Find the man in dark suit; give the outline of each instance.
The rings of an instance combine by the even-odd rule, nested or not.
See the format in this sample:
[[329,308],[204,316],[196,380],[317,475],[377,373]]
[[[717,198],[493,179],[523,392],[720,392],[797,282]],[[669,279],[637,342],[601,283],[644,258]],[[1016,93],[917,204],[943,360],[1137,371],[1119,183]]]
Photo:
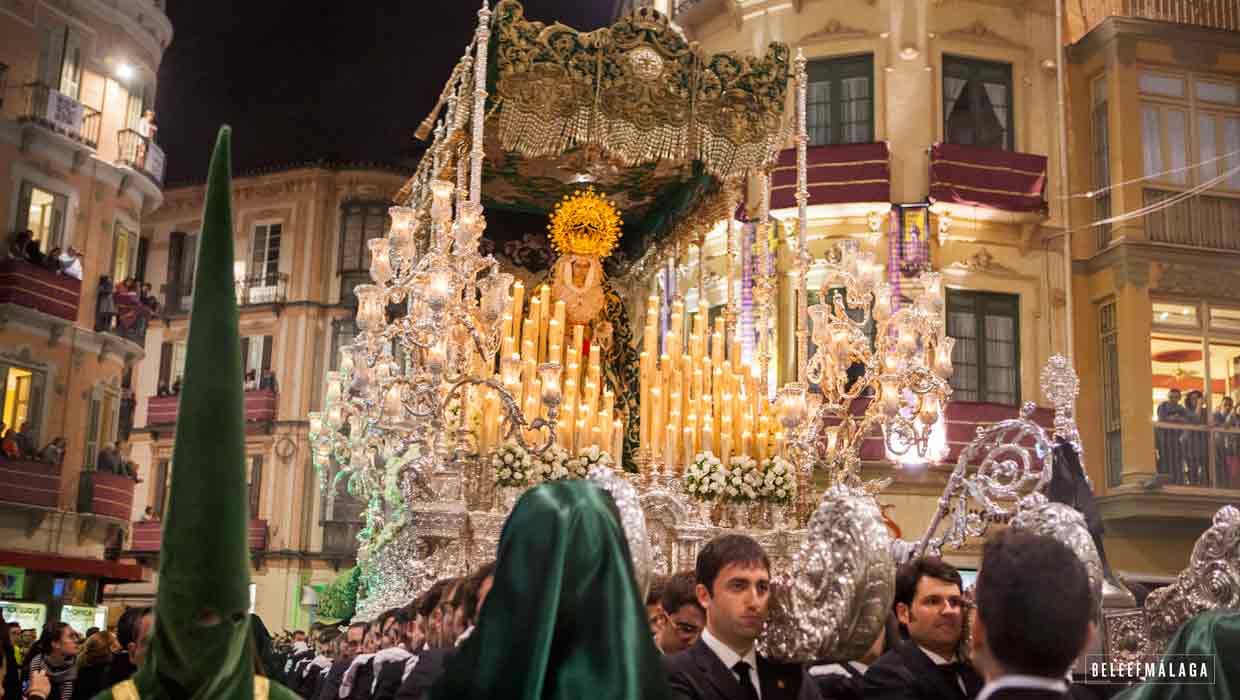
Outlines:
[[679,653],[693,646],[698,640],[705,625],[705,612],[696,595],[696,573],[692,571],[683,571],[668,577],[662,590],[661,603],[665,616],[661,630],[656,637],[656,646],[665,654]]
[[417,660],[400,685],[394,700],[423,700],[429,690],[444,672],[447,664],[456,654],[460,646],[471,636],[494,580],[495,562],[490,562],[482,566],[467,579],[461,589],[459,609],[464,611],[463,625],[464,630],[456,639],[454,645],[423,649],[418,655]]
[[672,700],[817,700],[816,685],[799,665],[773,662],[757,654],[753,645],[765,626],[768,613],[770,588],[769,559],[757,541],[742,535],[724,535],[709,542],[699,553],[696,564],[696,591],[699,602],[706,611],[706,627],[698,641],[686,651],[665,658]]
[[303,693],[303,697],[315,700],[336,700],[345,673],[351,664],[354,657],[360,653],[362,644],[368,629],[368,622],[355,622],[349,626],[343,639],[340,643],[340,650],[332,664],[314,689],[314,693]]
[[906,629],[909,638],[881,656],[866,672],[862,684],[862,696],[868,700],[973,700],[982,687],[982,678],[974,668],[960,657],[960,645],[963,629],[963,603],[960,574],[954,567],[934,557],[921,557],[901,566],[897,574],[894,610],[901,625]]
[[986,543],[976,587],[977,612],[972,621],[972,652],[987,681],[977,700],[1067,700],[1070,694],[1065,676],[1091,640],[1091,593],[1085,566],[1070,548],[1053,538],[1008,528]]

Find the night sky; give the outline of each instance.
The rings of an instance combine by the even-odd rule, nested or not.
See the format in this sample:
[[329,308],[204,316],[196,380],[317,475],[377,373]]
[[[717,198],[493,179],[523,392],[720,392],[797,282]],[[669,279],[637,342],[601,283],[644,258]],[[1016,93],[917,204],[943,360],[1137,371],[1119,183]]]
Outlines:
[[[159,69],[157,105],[158,139],[168,155],[167,182],[204,178],[216,130],[224,122],[233,126],[233,159],[236,172],[282,163],[318,160],[365,160],[395,163],[418,156],[422,148],[412,134],[434,104],[452,68],[473,35],[479,3],[474,0],[300,0],[168,0],[175,35]],[[557,20],[584,31],[610,23],[613,0],[525,0],[525,17],[549,23]]]

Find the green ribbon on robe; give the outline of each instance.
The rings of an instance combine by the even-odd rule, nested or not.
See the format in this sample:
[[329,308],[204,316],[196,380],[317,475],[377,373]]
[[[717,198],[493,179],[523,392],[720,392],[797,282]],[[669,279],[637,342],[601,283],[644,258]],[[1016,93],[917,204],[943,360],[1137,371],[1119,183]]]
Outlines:
[[505,524],[500,540],[493,588],[488,595],[475,630],[430,693],[432,700],[450,700],[504,698],[508,700],[631,700],[664,700],[669,694],[659,653],[655,648],[618,513],[609,494],[590,481],[568,480],[540,484],[523,495]]

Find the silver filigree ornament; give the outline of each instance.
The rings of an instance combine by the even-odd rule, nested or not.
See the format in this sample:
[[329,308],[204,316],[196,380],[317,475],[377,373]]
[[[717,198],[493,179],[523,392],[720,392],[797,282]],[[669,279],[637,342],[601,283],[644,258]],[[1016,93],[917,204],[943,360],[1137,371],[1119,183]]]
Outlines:
[[762,653],[772,658],[790,662],[805,662],[827,658],[860,658],[882,631],[894,596],[895,560],[890,556],[891,536],[876,500],[862,489],[839,485],[829,488],[809,522],[805,538],[786,573],[777,575],[773,584],[770,617],[758,647]]
[[1101,559],[1083,516],[1080,512],[1062,503],[1049,502],[1040,494],[1033,494],[1022,501],[1017,513],[1010,526],[1037,534],[1049,536],[1064,544],[1075,553],[1085,566],[1089,581],[1092,609],[1100,612],[1104,571]]
[[646,523],[646,517],[637,491],[632,484],[612,469],[604,466],[596,466],[587,474],[587,479],[594,482],[610,494],[617,507],[632,561],[634,574],[644,599],[650,584],[653,569],[651,545]]
[[1215,514],[1212,525],[1196,542],[1188,567],[1180,573],[1175,582],[1150,594],[1145,603],[1150,643],[1157,649],[1162,649],[1184,622],[1203,611],[1218,608],[1240,609],[1240,510],[1233,506],[1224,506]]
[[[1031,419],[1036,408],[1031,401],[1022,406],[1019,418],[1006,420],[977,429],[977,436],[961,453],[938,504],[938,509],[916,550],[916,555],[939,555],[944,547],[959,548],[970,538],[983,537],[991,524],[1006,522],[1017,514],[1021,498],[1044,491],[1052,476],[1053,445],[1043,429]],[[981,516],[970,511],[970,501],[980,506]],[[970,465],[979,465],[971,474]],[[939,532],[945,518],[948,524]]]

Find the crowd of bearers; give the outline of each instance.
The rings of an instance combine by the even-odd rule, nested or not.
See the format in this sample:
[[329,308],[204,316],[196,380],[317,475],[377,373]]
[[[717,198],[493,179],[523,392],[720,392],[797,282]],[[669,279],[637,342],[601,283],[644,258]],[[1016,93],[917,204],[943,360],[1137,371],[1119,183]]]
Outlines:
[[468,577],[439,580],[424,594],[406,606],[385,611],[374,620],[353,622],[343,628],[329,627],[313,629],[310,641],[295,641],[285,665],[285,685],[307,700],[413,700],[424,698],[460,645],[470,637],[478,614],[492,586],[495,566],[491,563],[480,567]]

